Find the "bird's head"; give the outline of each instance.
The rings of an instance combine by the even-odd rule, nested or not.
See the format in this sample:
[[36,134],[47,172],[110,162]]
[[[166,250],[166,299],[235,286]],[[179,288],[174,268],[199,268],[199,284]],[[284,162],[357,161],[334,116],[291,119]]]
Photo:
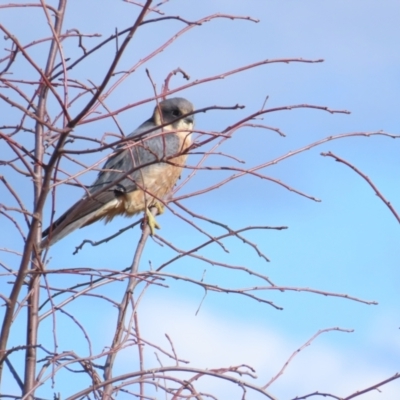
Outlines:
[[194,115],[187,115],[194,111],[193,105],[187,100],[183,98],[176,97],[176,98],[167,99],[159,103],[155,108],[153,117],[155,125],[159,126],[171,122],[170,128],[178,130],[192,130],[194,123]]

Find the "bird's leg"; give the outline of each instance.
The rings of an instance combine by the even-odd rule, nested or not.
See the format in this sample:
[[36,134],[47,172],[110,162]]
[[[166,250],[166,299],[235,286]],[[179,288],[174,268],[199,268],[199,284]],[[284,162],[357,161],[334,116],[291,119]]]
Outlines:
[[153,206],[156,207],[158,212],[157,215],[163,214],[164,212],[164,206],[163,204],[159,202],[155,202]]
[[[147,222],[149,226],[152,237],[155,233],[155,229],[159,229],[161,228],[157,221],[156,221],[155,217],[152,213],[149,208],[146,207],[146,210]],[[158,210],[157,215],[163,213],[164,211],[164,205],[158,202],[155,202],[155,204],[151,206],[153,207],[153,206]]]

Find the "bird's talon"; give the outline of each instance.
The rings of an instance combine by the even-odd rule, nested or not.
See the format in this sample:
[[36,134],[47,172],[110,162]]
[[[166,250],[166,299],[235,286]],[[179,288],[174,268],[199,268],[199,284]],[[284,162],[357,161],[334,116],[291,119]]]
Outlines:
[[158,212],[158,214],[163,214],[164,212],[164,206],[163,204],[159,202],[155,202],[154,207],[156,207]]
[[[150,233],[152,237],[153,236],[155,232],[155,229],[159,229],[161,228],[151,211],[147,208],[146,209],[147,222],[150,229]],[[157,207],[156,207],[157,209],[159,208]]]

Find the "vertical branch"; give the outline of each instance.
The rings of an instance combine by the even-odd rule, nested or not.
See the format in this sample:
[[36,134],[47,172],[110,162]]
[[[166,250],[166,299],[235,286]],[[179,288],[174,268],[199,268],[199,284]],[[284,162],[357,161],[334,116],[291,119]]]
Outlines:
[[[145,245],[147,239],[150,233],[150,228],[146,223],[143,228],[142,234],[138,244],[136,250],[130,270],[130,276],[127,287],[125,291],[123,299],[119,305],[119,309],[115,333],[111,347],[105,363],[104,374],[104,380],[107,381],[111,379],[112,375],[112,371],[115,360],[124,330],[124,323],[131,297],[138,282],[136,275],[138,271],[139,264]],[[111,384],[106,384],[104,391],[104,398],[106,399],[111,398],[112,386]],[[151,210],[152,214],[156,216],[157,210],[154,206]]]
[[[140,371],[144,371],[143,347],[143,342],[142,342],[140,333],[138,317],[137,316],[137,311],[134,311],[134,323],[136,334],[138,348],[139,362]],[[144,390],[144,384],[143,380],[141,380],[139,386],[140,384],[140,395],[143,399],[145,395]]]
[[[38,311],[40,296],[40,274],[32,274],[29,283],[28,313],[27,322],[27,349],[25,355],[25,368],[24,393],[30,393],[35,383],[37,352],[36,348],[39,323],[38,315]],[[37,121],[35,132],[35,156],[38,161],[34,166],[34,175],[33,179],[34,187],[34,209],[39,210],[34,216],[39,222],[42,221],[42,209],[37,207],[42,193],[42,164],[44,150],[43,147],[43,125]],[[45,72],[45,77],[50,76],[55,64],[56,57],[59,50],[59,42],[58,38],[61,32],[67,0],[59,0],[58,11],[55,15],[54,27],[50,27],[54,36],[50,46]],[[49,91],[49,87],[43,81],[40,90],[38,105],[36,112],[36,116],[41,120],[45,119],[47,100]],[[33,230],[33,236],[32,240],[38,249],[41,239],[41,233],[40,224],[37,224]],[[40,261],[40,255],[34,249],[32,253],[31,270],[39,269]],[[42,5],[45,13],[47,11],[43,0]],[[28,397],[33,399],[33,393]],[[36,258],[39,263],[34,263]],[[51,19],[48,23],[51,24]],[[62,54],[60,50],[61,58]]]
[[[34,185],[34,216],[26,240],[23,254],[18,272],[10,294],[10,300],[7,304],[0,335],[0,384],[2,376],[3,364],[7,355],[6,350],[11,327],[13,320],[13,315],[31,260],[32,248],[40,242],[40,225],[42,217],[42,211],[50,185],[52,172],[60,156],[60,152],[70,131],[90,109],[99,97],[111,78],[114,71],[123,53],[146,14],[152,0],[147,0],[137,20],[114,58],[110,68],[98,90],[93,97],[78,115],[71,121],[63,131],[45,168],[44,176],[42,180],[42,166],[36,163],[33,177]],[[39,116],[45,116],[47,97],[49,86],[42,85],[46,77],[50,75],[54,67],[59,41],[55,39],[53,34],[53,39],[47,59],[46,71],[43,76],[38,106],[34,117],[37,122],[35,133],[35,155],[39,161],[43,156],[43,124],[39,121],[46,121]],[[33,385],[36,354],[35,348],[29,347],[30,351],[26,359],[28,363],[25,376],[27,381],[25,392]],[[59,7],[55,19],[54,32],[59,36],[61,29],[67,0],[59,0]],[[32,303],[29,307],[30,313],[28,333],[28,343],[36,343],[36,329],[32,325],[36,320],[33,309],[38,307]],[[29,285],[32,290],[32,285],[35,279]],[[35,252],[33,257],[39,257]],[[38,290],[37,282],[34,287]],[[39,7],[44,7],[43,2]]]
[[[61,31],[61,22],[59,28],[58,25],[59,21],[57,18],[53,27],[51,17],[45,3],[45,0],[40,0],[50,28],[51,29],[54,41],[52,41],[52,45],[55,49],[56,45],[58,47],[58,51],[60,55],[61,63],[64,75],[63,83],[64,87],[64,102],[65,108],[63,109],[64,125],[70,120],[68,112],[68,87],[67,70],[66,63],[62,48],[61,43],[59,39],[59,35]],[[54,59],[51,65],[51,71],[46,67],[46,73],[49,73],[53,71]],[[64,11],[59,10],[63,13]],[[54,51],[54,56],[56,53]]]

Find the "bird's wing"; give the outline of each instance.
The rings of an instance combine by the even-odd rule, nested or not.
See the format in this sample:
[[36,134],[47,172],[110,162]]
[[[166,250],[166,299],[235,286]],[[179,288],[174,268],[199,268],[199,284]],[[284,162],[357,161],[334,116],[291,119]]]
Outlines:
[[122,193],[128,193],[135,190],[139,187],[144,184],[146,172],[163,159],[171,157],[179,152],[179,138],[173,133],[164,132],[160,129],[155,130],[145,137],[139,135],[148,130],[146,123],[126,137],[133,139],[128,141],[122,146],[114,152],[104,165],[96,180],[89,189],[90,194],[103,190],[118,191]]
[[[146,176],[154,165],[159,164],[159,160],[173,156],[180,151],[180,145],[178,137],[173,133],[164,132],[159,128],[146,135],[145,132],[155,126],[150,120],[144,123],[127,137],[133,139],[126,142],[118,148],[105,163],[96,180],[88,189],[88,194],[83,197],[42,233],[43,239],[51,233],[50,243],[54,243],[75,230],[93,222],[97,219],[96,213],[108,203],[116,199],[119,194],[128,193],[136,190],[144,185]],[[42,247],[47,243],[43,242]]]

